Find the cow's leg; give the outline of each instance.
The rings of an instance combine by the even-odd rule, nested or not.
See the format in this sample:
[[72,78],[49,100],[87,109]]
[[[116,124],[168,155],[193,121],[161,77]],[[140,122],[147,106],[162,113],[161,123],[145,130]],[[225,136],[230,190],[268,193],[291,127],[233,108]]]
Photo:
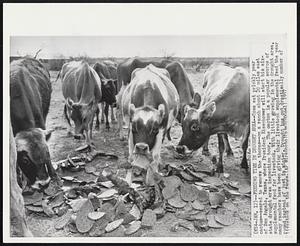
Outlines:
[[104,112],[104,107],[105,105],[104,104],[106,103],[102,102],[101,103],[101,123],[104,123],[104,119],[105,115]]
[[118,125],[119,131],[119,136],[121,141],[125,140],[123,132],[123,115],[120,108],[117,108]]
[[68,130],[67,134],[68,136],[72,136],[71,122],[70,119],[69,114],[70,116],[70,111],[66,104],[64,106],[64,114],[68,124]]
[[95,115],[96,117],[96,123],[95,128],[98,132],[100,128],[99,114],[100,112],[98,104],[97,106]]
[[111,110],[111,121],[112,123],[116,123],[116,119],[114,114],[113,105],[110,105],[110,110],[111,108],[110,112]]
[[130,164],[133,160],[133,151],[134,149],[133,136],[131,128],[131,124],[129,122],[128,133],[128,142],[129,154],[128,161]]
[[225,149],[224,144],[222,134],[217,134],[218,138],[219,152],[219,162],[217,164],[216,172],[219,173],[223,173],[223,159],[224,147]]
[[161,163],[161,158],[160,156],[162,143],[164,132],[164,130],[162,129],[160,129],[156,137],[156,141],[152,150],[152,152],[153,162],[151,164],[152,170],[157,173],[158,171],[159,166]]
[[172,140],[170,135],[170,131],[171,129],[170,127],[167,131],[167,137],[170,142]]
[[233,156],[233,152],[230,145],[228,138],[228,136],[225,132],[223,135],[222,133],[223,141],[225,146],[225,150],[227,154],[227,156]]
[[242,142],[243,156],[241,164],[241,168],[244,168],[248,173],[248,165],[246,155],[247,155],[248,141],[250,133],[250,126],[249,123],[246,129],[246,133],[243,138]]
[[89,145],[91,144],[91,140],[89,130],[89,125],[87,130],[86,128],[83,132],[83,134],[85,137],[86,144]]
[[22,191],[18,184],[17,179],[17,154],[15,141],[11,127],[10,126],[9,149],[10,157],[9,161],[10,195],[10,236],[15,237],[29,237],[33,236],[27,225],[25,212],[23,196],[22,195]]
[[[89,125],[89,136],[92,141],[93,136],[92,138],[93,121],[92,119]],[[94,118],[94,117],[93,116],[93,118]]]
[[202,154],[206,156],[209,156],[210,154],[208,147],[209,140],[209,136],[208,138],[205,142],[202,148]]
[[109,104],[105,103],[105,109],[104,109],[106,121],[106,129],[109,130],[110,128],[108,116],[109,110]]

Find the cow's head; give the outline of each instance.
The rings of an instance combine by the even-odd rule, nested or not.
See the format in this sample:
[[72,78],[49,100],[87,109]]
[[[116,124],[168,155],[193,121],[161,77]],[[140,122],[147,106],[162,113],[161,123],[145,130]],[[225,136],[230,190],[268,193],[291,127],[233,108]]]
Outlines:
[[152,149],[156,143],[156,141],[161,141],[158,136],[160,133],[160,139],[164,131],[163,122],[164,117],[166,112],[165,111],[165,105],[161,103],[157,109],[147,106],[136,108],[132,103],[130,106],[130,116],[131,126],[130,130],[132,133],[134,149],[133,154],[148,154]]
[[176,149],[178,153],[184,154],[187,149],[192,150],[196,150],[200,148],[211,134],[210,125],[210,121],[215,112],[216,108],[215,102],[211,102],[203,106],[202,105],[199,109],[193,108],[187,105],[184,110],[184,116],[182,124],[182,128],[183,134],[179,143]]
[[186,106],[190,106],[192,108],[198,109],[201,101],[201,97],[199,93],[195,92],[193,100],[188,104],[185,104],[181,105],[177,116],[177,120],[181,123],[182,123],[185,115],[184,111]]
[[40,189],[42,185],[43,186],[47,185],[53,175],[52,170],[54,170],[52,166],[48,146],[46,141],[50,138],[52,131],[47,130],[43,130],[40,128],[32,128],[25,131],[22,131],[16,134],[15,138],[17,153],[17,161],[18,165],[29,181],[29,185],[36,189]]
[[102,97],[108,104],[112,105],[116,105],[116,101],[117,85],[117,79],[101,79],[102,85]]
[[75,127],[75,135],[74,137],[76,138],[86,130],[86,132],[89,128],[89,126],[93,119],[95,112],[96,108],[95,106],[94,99],[93,99],[88,103],[73,102],[72,98],[67,98],[66,103],[67,106],[70,110],[71,115],[71,119],[74,121]]

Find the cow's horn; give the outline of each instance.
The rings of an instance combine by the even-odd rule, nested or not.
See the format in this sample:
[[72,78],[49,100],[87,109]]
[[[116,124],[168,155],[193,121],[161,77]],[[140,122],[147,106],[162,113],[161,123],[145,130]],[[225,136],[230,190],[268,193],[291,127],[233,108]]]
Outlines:
[[46,140],[47,140],[51,137],[51,133],[56,130],[52,129],[45,129],[47,130],[43,130],[43,132],[45,136]]
[[69,97],[68,97],[66,101],[67,106],[69,106],[71,108],[72,107],[74,103],[72,99]]

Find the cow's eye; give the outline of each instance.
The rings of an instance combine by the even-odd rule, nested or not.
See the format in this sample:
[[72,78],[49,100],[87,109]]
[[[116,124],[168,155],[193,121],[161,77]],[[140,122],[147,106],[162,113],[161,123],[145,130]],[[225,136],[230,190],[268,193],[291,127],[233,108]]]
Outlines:
[[154,134],[157,134],[159,130],[157,127],[154,127],[152,130],[153,135]]
[[30,161],[29,161],[28,157],[24,156],[23,158],[23,162],[22,160],[23,164],[28,165],[29,165]]
[[198,124],[194,123],[193,125],[192,123],[191,130],[194,131],[199,131],[200,128]]

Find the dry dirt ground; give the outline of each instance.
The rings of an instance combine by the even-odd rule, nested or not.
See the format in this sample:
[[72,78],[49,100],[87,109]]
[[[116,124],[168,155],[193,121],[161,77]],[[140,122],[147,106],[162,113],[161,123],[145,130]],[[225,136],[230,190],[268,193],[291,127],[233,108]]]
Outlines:
[[[181,228],[176,232],[170,231],[171,225],[178,220],[173,213],[168,213],[162,218],[157,221],[156,226],[152,229],[142,229],[139,236],[152,237],[234,237],[238,236],[243,237],[250,236],[250,208],[251,202],[249,197],[241,196],[237,196],[231,200],[237,208],[237,213],[235,213],[235,222],[232,226],[227,226],[221,229],[214,229],[212,228],[205,232],[194,232]],[[61,80],[55,81],[58,72],[51,71],[52,91],[51,105],[47,120],[47,128],[53,128],[55,129],[49,142],[49,146],[53,162],[66,158],[71,151],[83,144],[83,141],[75,140],[67,134],[67,123],[63,115],[63,109],[64,101],[61,90]],[[117,132],[117,124],[111,124],[110,132],[106,130],[104,124],[101,124],[100,131],[94,131],[94,140],[97,150],[117,155],[119,160],[111,160],[103,157],[97,158],[92,162],[87,164],[95,166],[98,171],[102,171],[106,166],[114,170],[119,169],[121,175],[125,175],[125,170],[122,166],[127,161],[127,141],[120,141]],[[45,215],[30,213],[28,217],[29,226],[35,236],[40,237],[75,236],[83,236],[78,233],[72,233],[66,229],[57,231],[54,227],[56,217],[50,218]],[[250,183],[250,175],[245,174],[239,167],[242,154],[242,150],[239,146],[239,142],[231,138],[229,139],[234,153],[234,157],[224,157],[224,164],[225,172],[229,174],[232,181],[236,181]],[[182,160],[175,159],[172,152],[168,146],[177,144],[181,135],[181,128],[179,124],[175,124],[171,131],[172,143],[167,140],[163,143],[162,154],[162,158],[165,163],[183,162]],[[211,157],[203,156],[201,148],[192,158],[184,161],[185,162],[192,162],[198,165],[209,165],[211,162]],[[196,73],[192,72],[188,74],[193,84],[196,91],[201,92],[201,86],[203,73]],[[94,174],[87,174],[83,171],[78,172],[66,173],[63,175],[72,175],[81,180],[95,179]],[[213,136],[210,141],[209,148],[212,155],[218,155],[217,137]],[[105,236],[120,236],[112,233]]]

